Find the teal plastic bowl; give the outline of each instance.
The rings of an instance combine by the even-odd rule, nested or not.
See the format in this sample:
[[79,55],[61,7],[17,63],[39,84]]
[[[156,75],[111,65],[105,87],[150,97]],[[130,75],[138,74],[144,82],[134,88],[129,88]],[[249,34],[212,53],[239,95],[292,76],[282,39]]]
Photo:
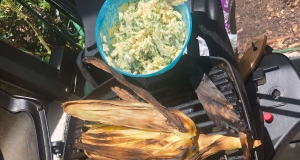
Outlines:
[[[104,44],[105,43],[100,36],[100,33],[107,38],[107,43],[109,43],[112,37],[108,35],[108,30],[112,27],[119,21],[118,16],[118,12],[119,6],[127,2],[129,2],[129,0],[106,0],[101,9],[96,20],[95,33],[96,44],[100,54],[103,60],[109,65],[109,64],[106,58],[106,54],[103,50],[102,44]],[[154,72],[147,74],[133,74],[111,66],[114,69],[118,72],[124,75],[132,77],[140,78],[144,78],[156,76],[161,74],[169,70],[174,67],[182,56],[188,44],[191,35],[192,29],[192,19],[189,7],[187,3],[185,3],[174,7],[174,9],[181,13],[183,19],[186,26],[186,39],[183,47],[181,52],[170,64],[163,68],[155,72]]]

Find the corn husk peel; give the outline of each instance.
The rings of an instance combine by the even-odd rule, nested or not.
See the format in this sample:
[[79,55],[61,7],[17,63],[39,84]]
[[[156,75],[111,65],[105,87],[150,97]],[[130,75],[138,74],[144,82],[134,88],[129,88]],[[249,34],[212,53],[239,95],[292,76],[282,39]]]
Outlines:
[[[83,120],[94,122],[85,133],[81,134],[81,141],[75,144],[76,147],[84,150],[90,160],[124,160],[128,159],[132,160],[137,159],[168,159],[179,160],[188,159],[193,160],[200,159],[204,159],[211,155],[223,150],[233,150],[242,147],[239,138],[220,135],[207,135],[201,134],[192,120],[179,110],[165,108],[147,91],[132,84],[126,81],[122,75],[116,72],[102,61],[93,57],[85,60],[87,62],[111,74],[120,82],[132,90],[141,98],[147,102],[142,102],[127,91],[118,87],[111,88],[122,100],[82,100],[65,102],[62,106],[65,112],[73,116]],[[260,145],[260,141],[255,140],[253,146],[256,147]]]

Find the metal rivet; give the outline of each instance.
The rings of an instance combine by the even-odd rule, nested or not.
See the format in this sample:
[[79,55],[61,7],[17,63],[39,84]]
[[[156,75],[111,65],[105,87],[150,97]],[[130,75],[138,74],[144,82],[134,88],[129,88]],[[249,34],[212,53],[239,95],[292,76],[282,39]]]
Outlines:
[[253,51],[256,51],[258,49],[252,41],[252,45]]

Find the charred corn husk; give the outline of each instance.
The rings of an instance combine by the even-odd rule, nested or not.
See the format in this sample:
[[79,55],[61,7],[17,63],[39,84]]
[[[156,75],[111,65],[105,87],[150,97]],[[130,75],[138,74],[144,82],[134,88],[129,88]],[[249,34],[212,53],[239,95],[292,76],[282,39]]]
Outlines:
[[233,137],[228,137],[220,135],[208,136],[201,134],[197,134],[197,128],[193,121],[179,110],[169,110],[169,112],[177,117],[184,127],[185,132],[180,131],[168,123],[166,118],[151,105],[147,103],[139,102],[131,95],[128,92],[117,87],[111,88],[119,95],[129,95],[122,100],[115,101],[109,100],[83,100],[67,102],[63,104],[64,111],[71,115],[80,119],[95,122],[95,124],[90,126],[87,132],[81,134],[81,143],[76,143],[76,147],[85,150],[90,159],[99,159],[108,160],[113,159],[117,160],[146,159],[164,159],[168,158],[177,159],[202,159],[207,157],[222,150],[232,150],[241,147],[239,138]]
[[[239,138],[235,137],[226,136],[220,135],[213,135],[207,136],[209,135],[200,134],[198,139],[197,142],[199,149],[199,155],[202,155],[197,159],[204,159],[212,155],[221,151],[232,150],[238,149],[242,148],[241,142]],[[261,143],[259,140],[255,140],[257,141],[254,141],[253,148],[255,148],[261,145]],[[197,154],[195,154],[191,156],[196,158]]]
[[77,147],[85,150],[86,152],[91,153],[91,157],[101,156],[113,159],[146,159],[173,158],[184,159],[186,155],[191,155],[195,151],[196,143],[195,137],[197,131],[194,122],[178,110],[171,110],[170,112],[179,118],[186,131],[187,132],[182,132],[168,124],[166,118],[152,106],[146,103],[136,102],[133,103],[122,100],[123,101],[112,101],[104,100],[86,101],[72,101],[63,104],[64,111],[80,119],[102,123],[102,125],[96,124],[91,127],[88,131],[82,134],[81,139],[81,143],[76,144]]
[[[63,104],[64,111],[73,116],[83,120],[94,122],[94,125],[89,125],[89,129],[81,135],[81,142],[76,142],[76,147],[84,150],[90,160],[139,160],[148,159],[168,159],[179,160],[188,159],[190,160],[203,159],[222,150],[231,150],[241,148],[240,139],[236,137],[228,137],[219,135],[215,136],[207,136],[199,133],[193,121],[183,113],[178,110],[167,109],[158,102],[154,98],[149,92],[131,84],[125,80],[123,76],[113,70],[102,61],[95,58],[91,58],[85,61],[90,63],[110,73],[119,81],[126,86],[132,89],[140,98],[144,99],[147,103],[141,102],[128,92],[117,87],[111,89],[123,100],[83,100],[67,102]],[[255,144],[260,144],[260,141],[255,141]]]

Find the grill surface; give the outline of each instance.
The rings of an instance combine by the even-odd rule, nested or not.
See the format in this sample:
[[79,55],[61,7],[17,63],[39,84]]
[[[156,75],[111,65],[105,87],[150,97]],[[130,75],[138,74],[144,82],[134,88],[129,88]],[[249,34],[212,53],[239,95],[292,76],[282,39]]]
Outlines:
[[[169,71],[165,75],[156,77],[151,79],[148,79],[144,86],[160,103],[167,107],[175,108],[180,110],[190,117],[200,129],[203,134],[218,134],[227,135],[227,133],[213,123],[208,117],[197,97],[189,81],[189,78],[181,63],[178,64],[174,70]],[[236,109],[238,115],[242,116],[242,111],[238,112],[241,107],[237,94],[230,78],[226,71],[219,69],[212,69],[208,74],[210,78],[230,102]],[[64,155],[64,159],[69,160],[69,159],[76,160],[83,160],[87,158],[81,150],[76,149],[73,145],[74,141],[80,141],[80,134],[86,129],[82,126],[87,122],[71,117],[70,119],[66,144]],[[126,88],[114,79],[111,79],[95,90],[84,99],[119,99],[109,88],[112,86],[119,86],[123,88]],[[226,152],[222,152],[210,157],[209,159],[221,159],[234,160],[243,159],[243,154],[241,150]]]

